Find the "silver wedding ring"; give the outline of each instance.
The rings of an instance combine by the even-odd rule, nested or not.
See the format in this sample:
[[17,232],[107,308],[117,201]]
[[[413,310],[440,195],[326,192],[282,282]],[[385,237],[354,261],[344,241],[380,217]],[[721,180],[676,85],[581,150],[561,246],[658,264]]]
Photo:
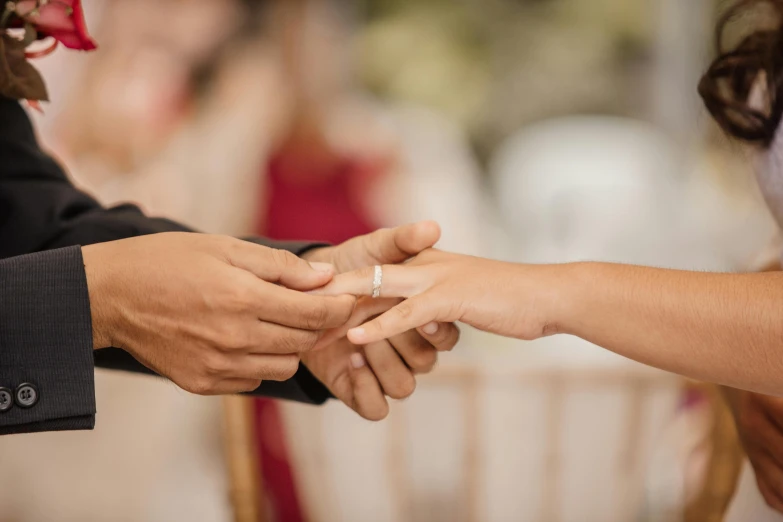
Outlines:
[[372,292],[372,298],[376,298],[380,297],[381,292],[381,288],[383,280],[383,270],[381,266],[377,265],[374,268],[374,274]]

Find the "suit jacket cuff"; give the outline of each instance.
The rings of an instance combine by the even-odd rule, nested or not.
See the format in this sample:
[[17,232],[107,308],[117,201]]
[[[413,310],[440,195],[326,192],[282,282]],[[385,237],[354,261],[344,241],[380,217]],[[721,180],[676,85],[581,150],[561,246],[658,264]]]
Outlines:
[[301,258],[305,253],[318,248],[322,248],[330,246],[328,243],[318,242],[292,241],[282,241],[270,240],[265,238],[251,237],[241,239],[272,248],[290,251],[292,253]]
[[80,246],[65,248],[0,260],[0,386],[15,391],[22,383],[31,383],[37,390],[37,402],[26,409],[16,404],[6,411],[0,413],[0,434],[37,431],[90,429],[94,426],[95,400],[92,329],[88,290]]
[[280,382],[274,381],[263,381],[260,387],[252,392],[251,395],[293,400],[299,402],[311,404],[322,404],[333,396],[325,386],[315,377],[311,373],[304,364],[300,364],[299,368],[295,376],[287,381]]

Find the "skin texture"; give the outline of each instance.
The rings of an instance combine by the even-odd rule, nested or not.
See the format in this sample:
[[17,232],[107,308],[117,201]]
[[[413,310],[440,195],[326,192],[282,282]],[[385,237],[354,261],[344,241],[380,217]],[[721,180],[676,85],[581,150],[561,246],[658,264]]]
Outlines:
[[[403,266],[385,266],[382,297],[403,297],[407,300],[377,318],[347,333],[352,342],[369,344],[435,321],[462,321],[485,331],[528,340],[557,333],[572,334],[643,363],[693,378],[771,395],[783,396],[783,320],[783,273],[741,274],[701,273],[602,263],[579,263],[559,265],[520,265],[428,250]],[[372,270],[365,269],[336,276],[319,295],[366,295],[371,290]]]

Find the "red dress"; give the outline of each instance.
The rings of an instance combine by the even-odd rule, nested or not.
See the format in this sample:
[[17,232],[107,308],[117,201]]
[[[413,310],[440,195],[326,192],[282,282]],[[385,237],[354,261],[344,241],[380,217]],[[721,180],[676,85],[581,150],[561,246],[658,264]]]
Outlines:
[[[266,210],[259,218],[257,232],[274,240],[303,239],[338,244],[350,238],[368,233],[377,228],[364,210],[361,196],[367,183],[379,172],[379,165],[369,165],[336,156],[326,149],[290,145],[281,149],[269,162],[265,191],[267,202],[261,206]],[[259,455],[267,500],[277,522],[304,522],[304,512],[297,490],[278,403],[270,399],[257,399],[255,408]]]

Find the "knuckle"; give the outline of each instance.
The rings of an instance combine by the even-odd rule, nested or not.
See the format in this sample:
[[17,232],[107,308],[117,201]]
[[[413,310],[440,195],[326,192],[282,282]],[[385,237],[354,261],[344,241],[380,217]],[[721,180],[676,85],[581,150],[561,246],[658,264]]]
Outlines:
[[198,395],[211,395],[215,387],[215,381],[208,377],[200,377],[191,380],[181,387],[189,392]]
[[278,381],[284,381],[292,378],[298,370],[299,364],[299,358],[294,356],[285,356],[276,364],[270,370],[268,379]]
[[221,351],[225,353],[229,353],[241,350],[248,346],[248,334],[242,330],[234,329],[226,329],[223,333],[220,339]]
[[205,376],[215,376],[223,374],[227,368],[227,364],[225,361],[226,357],[222,354],[213,352],[213,353],[206,354],[202,360],[202,370]]
[[300,352],[308,352],[312,350],[317,344],[321,337],[317,332],[301,332],[300,337],[298,343],[300,347]]
[[298,358],[291,360],[283,369],[281,376],[283,380],[289,380],[295,376],[299,368],[299,362]]
[[349,320],[353,315],[357,304],[357,300],[355,296],[339,296],[341,297],[332,298],[335,304],[331,307],[336,309],[334,315],[334,319],[340,327]]
[[416,352],[410,356],[410,360],[407,361],[410,367],[417,373],[428,373],[433,369],[437,361],[437,353],[431,349],[421,350]]
[[253,301],[253,293],[250,287],[246,285],[233,285],[233,287],[227,292],[226,303],[227,308],[233,311],[243,311],[251,308]]
[[223,252],[223,256],[227,256],[228,260],[232,265],[234,259],[241,258],[245,252],[247,245],[245,242],[236,238],[228,236],[211,236],[214,241],[214,245],[219,248],[219,250]]
[[242,241],[230,236],[218,235],[210,236],[216,244],[220,245],[225,250],[232,254],[239,253],[244,245]]
[[315,330],[322,329],[326,323],[330,315],[329,307],[325,299],[317,299],[305,314],[305,325],[310,330]]
[[287,332],[279,337],[276,342],[276,352],[283,354],[294,354],[305,350],[306,346],[302,345],[303,335],[298,335],[296,331],[290,331],[292,332]]
[[271,254],[273,263],[283,269],[291,268],[297,264],[298,258],[291,253],[285,250],[277,249],[272,249]]
[[284,354],[296,353],[298,350],[298,343],[295,337],[289,333],[278,338],[277,342],[275,343],[277,349],[274,351]]
[[[281,317],[292,318],[300,318],[303,312],[301,307],[298,307],[294,304],[286,301],[282,301],[274,304],[277,310]],[[266,312],[262,315],[266,316]]]
[[411,305],[406,301],[394,307],[395,312],[400,318],[405,319],[410,318],[413,313],[413,309]]

